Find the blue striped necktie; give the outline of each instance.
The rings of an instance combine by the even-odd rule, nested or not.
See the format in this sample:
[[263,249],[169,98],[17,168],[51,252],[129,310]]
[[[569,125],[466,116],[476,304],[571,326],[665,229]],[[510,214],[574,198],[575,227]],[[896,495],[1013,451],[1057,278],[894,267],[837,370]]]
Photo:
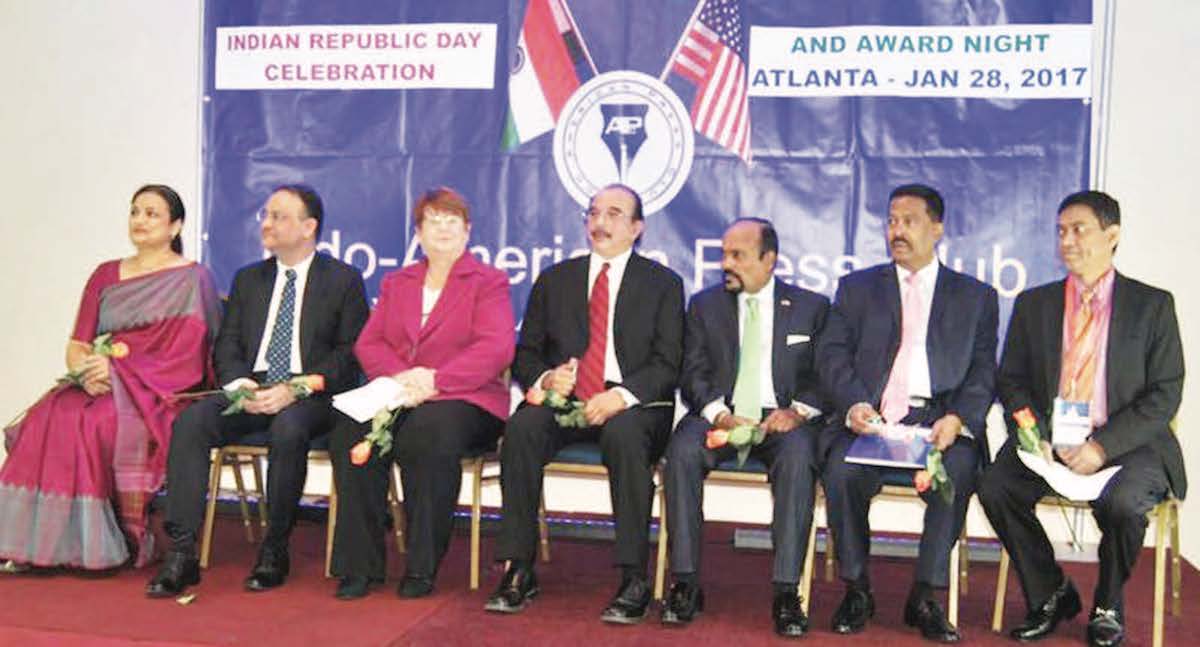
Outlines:
[[266,380],[269,385],[287,380],[290,375],[291,348],[294,324],[296,271],[292,268],[285,271],[286,279],[266,355],[268,367]]

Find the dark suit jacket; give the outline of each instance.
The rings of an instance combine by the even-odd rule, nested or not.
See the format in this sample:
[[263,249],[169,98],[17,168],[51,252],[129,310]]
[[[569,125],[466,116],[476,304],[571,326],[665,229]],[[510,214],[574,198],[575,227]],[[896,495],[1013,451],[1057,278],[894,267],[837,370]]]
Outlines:
[[[361,371],[353,353],[353,345],[369,314],[362,277],[357,269],[321,253],[316,253],[310,266],[302,302],[299,331],[299,346],[304,374],[322,374],[325,379],[327,393],[334,394],[356,387],[361,382]],[[252,377],[253,368],[263,336],[271,334],[265,330],[277,267],[274,257],[241,268],[235,275],[225,314],[214,348],[214,362],[220,386],[240,377]]]
[[[1104,449],[1110,462],[1133,450],[1149,444],[1162,459],[1173,491],[1180,499],[1186,494],[1187,483],[1180,446],[1169,425],[1181,401],[1184,365],[1180,335],[1171,294],[1116,273],[1114,282],[1106,361],[1107,424],[1093,432],[1093,437]],[[1005,409],[1010,438],[1017,432],[1012,413],[1028,406],[1037,418],[1043,435],[1049,439],[1053,400],[1057,396],[1061,369],[1061,354],[1066,281],[1062,280],[1027,290],[1016,298],[998,376],[998,392]]]
[[[614,350],[623,380],[621,385],[642,402],[673,401],[681,364],[683,329],[683,291],[681,278],[672,271],[633,252],[629,258],[614,306],[613,327]],[[514,377],[526,390],[544,373],[574,357],[582,359],[588,344],[588,279],[589,257],[583,256],[558,263],[540,274],[531,292],[519,336],[513,368]]]
[[[683,370],[681,384],[683,398],[692,413],[700,415],[702,408],[720,398],[730,407],[737,376],[740,348],[737,296],[718,285],[703,290],[692,297],[686,317]],[[820,387],[816,371],[816,344],[827,318],[830,305],[826,297],[775,279],[771,368],[776,400],[780,408],[786,408],[795,400],[828,412],[829,404]],[[804,336],[808,339],[788,344],[788,336]]]
[[[939,269],[929,316],[926,350],[929,358],[933,408],[939,416],[955,412],[973,433],[985,460],[990,456],[987,446],[986,414],[994,399],[998,318],[997,290],[969,276],[951,270],[943,265]],[[818,346],[818,363],[821,380],[834,401],[837,410],[834,429],[840,429],[847,410],[857,402],[868,402],[878,409],[901,339],[901,300],[895,264],[887,263],[857,271],[841,277],[828,323]]]

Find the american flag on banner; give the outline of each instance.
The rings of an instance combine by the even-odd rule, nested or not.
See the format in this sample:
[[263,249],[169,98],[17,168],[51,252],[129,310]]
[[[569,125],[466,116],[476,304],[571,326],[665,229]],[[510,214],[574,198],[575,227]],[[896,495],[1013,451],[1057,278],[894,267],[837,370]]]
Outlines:
[[741,10],[742,0],[700,0],[668,64],[669,72],[692,86],[691,114],[695,130],[706,136],[749,163],[751,159],[750,140],[750,118],[748,106],[745,31]]

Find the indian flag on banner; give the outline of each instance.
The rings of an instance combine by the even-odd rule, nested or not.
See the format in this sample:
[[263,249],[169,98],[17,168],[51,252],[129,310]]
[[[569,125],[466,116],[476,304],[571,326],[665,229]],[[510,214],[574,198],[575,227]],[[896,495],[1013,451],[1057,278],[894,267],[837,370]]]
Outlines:
[[509,78],[509,105],[501,149],[508,151],[553,129],[563,107],[574,91],[598,73],[564,0],[529,0],[517,48],[515,64]]

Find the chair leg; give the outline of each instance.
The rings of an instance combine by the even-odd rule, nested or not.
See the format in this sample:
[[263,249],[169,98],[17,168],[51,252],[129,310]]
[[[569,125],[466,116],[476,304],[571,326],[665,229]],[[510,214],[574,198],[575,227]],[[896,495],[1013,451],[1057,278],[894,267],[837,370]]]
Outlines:
[[1009,555],[1006,550],[1002,546],[999,565],[993,611],[992,628],[993,632],[1000,632],[1002,628],[1006,591],[1010,559]]
[[816,524],[815,519],[810,525],[808,541],[806,552],[803,564],[800,584],[798,593],[801,599],[801,604],[803,612],[807,615],[810,604],[811,591],[815,565]]
[[538,519],[540,547],[541,557],[543,562],[550,562],[549,532],[546,518],[546,510],[544,492],[539,502]]
[[1152,641],[1153,647],[1161,647],[1163,643],[1163,629],[1165,600],[1166,550],[1167,528],[1169,516],[1169,504],[1164,502],[1159,504],[1154,510],[1155,524],[1155,546],[1153,626]]
[[332,553],[336,526],[338,503],[338,494],[336,485],[336,481],[331,474],[330,492],[328,501],[326,539],[325,570],[325,577],[332,578]]
[[958,564],[959,576],[959,594],[964,596],[968,594],[969,566],[969,542],[966,531],[965,523],[959,540],[960,556]]
[[1170,506],[1170,542],[1172,578],[1172,615],[1180,618],[1181,612],[1182,573],[1181,566],[1179,516],[1179,502],[1171,499]]
[[223,462],[223,454],[220,449],[214,449],[210,457],[210,469],[208,495],[201,540],[200,557],[200,565],[203,569],[208,567],[212,541],[213,528],[215,520],[215,507],[219,491],[220,480]]
[[406,521],[403,508],[400,504],[399,491],[399,487],[397,483],[397,471],[393,466],[390,470],[389,481],[389,503],[393,518],[394,532],[396,540],[398,552],[403,555],[406,551],[405,547],[404,530]]
[[660,472],[660,484],[658,488],[659,516],[659,530],[657,538],[657,559],[655,571],[654,599],[659,601],[663,600],[666,575],[666,566],[669,536],[668,536],[665,488]]
[[483,459],[479,457],[472,462],[472,473],[473,479],[470,536],[470,590],[474,591],[479,588],[480,576],[480,555],[481,509]]
[[[242,471],[243,462],[239,456],[234,456],[232,464],[237,496],[243,524],[245,530],[248,543],[254,543],[255,540],[253,524],[248,505],[246,488]],[[227,456],[223,452],[221,456]]]
[[828,584],[834,582],[835,560],[835,542],[832,530],[827,525],[826,530],[826,536],[824,562],[825,580]]
[[268,504],[264,483],[261,460],[258,456],[252,458],[251,464],[253,469],[253,476],[258,498],[258,502],[257,506],[259,515],[259,524],[265,537],[268,526],[269,513]]
[[954,571],[958,569],[961,546],[964,543],[960,540],[955,542],[951,550],[950,557],[950,561],[951,571],[949,579],[948,604],[948,618],[951,625],[958,626],[959,596],[959,579]]

